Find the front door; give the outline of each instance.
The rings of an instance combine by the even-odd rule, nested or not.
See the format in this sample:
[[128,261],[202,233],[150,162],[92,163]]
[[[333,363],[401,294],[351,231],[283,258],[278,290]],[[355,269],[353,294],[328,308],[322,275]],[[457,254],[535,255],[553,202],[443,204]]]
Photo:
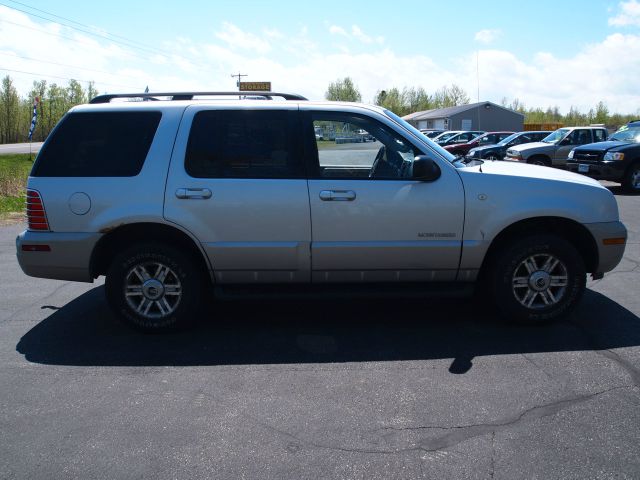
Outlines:
[[[455,280],[460,258],[464,215],[464,194],[461,180],[453,168],[443,164],[441,178],[429,183],[411,179],[414,156],[423,153],[389,125],[365,115],[340,112],[309,111],[305,128],[310,166],[309,188],[312,228],[312,278],[314,282],[346,282],[446,281]],[[315,128],[323,129],[324,137],[310,140]]]
[[193,106],[186,109],[173,153],[165,194],[165,218],[191,232],[201,243],[209,258],[217,281],[221,283],[286,282],[310,282],[310,261],[309,254],[311,235],[307,181],[301,148],[297,105],[274,107],[265,102],[265,107],[246,110]]
[[591,130],[589,129],[575,129],[562,141],[560,143],[555,152],[553,163],[554,166],[564,167],[566,165],[566,161],[571,150],[580,145],[592,143]]

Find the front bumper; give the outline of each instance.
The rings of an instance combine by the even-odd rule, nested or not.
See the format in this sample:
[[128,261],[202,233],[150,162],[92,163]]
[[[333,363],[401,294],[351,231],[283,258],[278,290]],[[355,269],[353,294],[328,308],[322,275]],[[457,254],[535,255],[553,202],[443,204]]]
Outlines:
[[[69,233],[47,232],[35,232],[26,230],[16,238],[17,260],[23,272],[29,276],[62,280],[89,282],[93,281],[90,271],[90,262],[93,249],[102,234],[96,233]],[[22,248],[26,246],[48,246],[50,251],[26,251]]]
[[[627,235],[627,231],[624,225],[620,221],[613,222],[586,224],[584,225],[590,232],[595,240],[598,251],[598,264],[593,273],[598,274],[611,271],[618,265],[622,258],[625,250]],[[612,239],[624,239],[624,243],[611,243]]]
[[[567,169],[573,172],[582,174],[598,180],[607,180],[619,182],[623,179],[627,165],[626,162],[618,161],[585,162],[573,160],[567,160]],[[588,172],[579,172],[579,165],[588,165]]]

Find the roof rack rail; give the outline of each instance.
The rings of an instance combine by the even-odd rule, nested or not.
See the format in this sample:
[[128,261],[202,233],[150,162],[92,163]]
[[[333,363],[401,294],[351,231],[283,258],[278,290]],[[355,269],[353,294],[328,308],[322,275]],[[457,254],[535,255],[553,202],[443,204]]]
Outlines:
[[158,97],[170,97],[171,101],[184,100],[191,100],[196,96],[255,96],[264,97],[267,99],[272,99],[272,97],[279,97],[288,100],[298,100],[305,101],[309,99],[297,94],[282,93],[267,91],[235,91],[233,92],[170,92],[148,93],[135,93],[107,94],[99,95],[90,100],[90,104],[110,103],[111,100],[119,98],[138,98],[155,101],[160,100]]

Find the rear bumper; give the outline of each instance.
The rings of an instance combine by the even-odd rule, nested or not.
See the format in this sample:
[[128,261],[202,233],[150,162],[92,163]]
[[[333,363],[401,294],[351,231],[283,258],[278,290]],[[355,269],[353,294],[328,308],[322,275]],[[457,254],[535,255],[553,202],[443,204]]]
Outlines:
[[[586,224],[584,225],[592,234],[596,242],[599,261],[594,273],[603,273],[613,270],[619,263],[623,256],[626,244],[627,235],[627,231],[624,225],[620,221],[614,222]],[[625,238],[625,242],[621,244],[608,244],[604,240],[618,239]]]
[[[16,239],[17,260],[23,272],[29,276],[62,280],[89,282],[93,281],[90,271],[90,260],[93,249],[102,234],[96,233],[65,233],[24,231]],[[31,246],[48,246],[50,251],[26,251],[22,249],[24,245]]]

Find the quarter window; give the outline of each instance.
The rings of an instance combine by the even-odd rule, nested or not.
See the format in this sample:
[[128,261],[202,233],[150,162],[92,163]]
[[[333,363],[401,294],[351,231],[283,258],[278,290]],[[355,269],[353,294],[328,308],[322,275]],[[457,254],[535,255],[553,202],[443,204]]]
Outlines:
[[145,111],[136,112],[81,112],[68,114],[54,131],[41,152],[33,169],[32,175],[43,177],[128,177],[137,175],[141,170],[149,150],[161,117],[161,112]]
[[189,175],[200,178],[304,178],[304,164],[294,141],[297,116],[297,111],[281,110],[213,110],[198,112],[194,118],[189,138],[185,162],[185,168]]
[[598,129],[593,131],[595,139],[594,137],[594,141],[596,142],[600,142],[605,141],[605,131],[603,130]]

